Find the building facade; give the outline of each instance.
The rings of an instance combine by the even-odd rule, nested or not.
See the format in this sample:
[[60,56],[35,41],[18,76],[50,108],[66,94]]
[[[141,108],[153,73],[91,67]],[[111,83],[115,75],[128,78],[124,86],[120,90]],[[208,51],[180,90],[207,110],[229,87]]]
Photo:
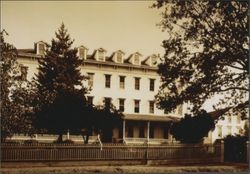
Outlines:
[[208,144],[213,143],[218,139],[222,139],[228,136],[229,135],[235,136],[238,135],[244,135],[245,133],[246,125],[248,120],[242,120],[240,116],[239,115],[237,116],[225,115],[223,119],[218,120],[218,121],[215,126],[215,128],[214,130],[209,132],[207,136],[206,138],[205,136],[204,143]]
[[[121,50],[118,50],[107,56],[107,51],[103,48],[99,48],[93,51],[93,53],[89,53],[88,48],[84,46],[78,46],[78,57],[83,60],[81,67],[81,72],[88,77],[88,80],[83,82],[83,83],[92,90],[87,95],[88,102],[89,102],[95,105],[104,105],[106,102],[111,103],[124,114],[122,127],[116,127],[113,131],[113,142],[138,143],[145,143],[145,142],[154,144],[165,143],[171,143],[176,142],[169,132],[169,128],[172,122],[178,121],[184,114],[188,112],[186,104],[180,106],[172,113],[165,114],[164,110],[157,109],[155,101],[155,95],[157,94],[161,82],[160,77],[157,73],[157,65],[159,62],[159,56],[155,54],[145,57],[138,52],[133,53],[128,56]],[[18,49],[18,61],[21,66],[21,73],[29,80],[31,80],[37,72],[38,64],[38,59],[42,59],[45,53],[46,47],[46,42],[40,41],[35,43],[33,49]],[[219,120],[214,130],[209,132],[204,142],[207,143],[212,143],[217,139],[230,135],[240,134],[244,128],[244,122],[239,117],[233,116],[226,116],[226,120]]]

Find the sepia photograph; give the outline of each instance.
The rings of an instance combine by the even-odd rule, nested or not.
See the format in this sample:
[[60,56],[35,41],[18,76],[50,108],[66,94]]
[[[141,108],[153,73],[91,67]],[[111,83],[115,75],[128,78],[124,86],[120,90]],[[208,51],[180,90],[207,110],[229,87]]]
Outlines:
[[221,173],[249,173],[249,45],[249,18],[250,12],[248,0],[153,0],[129,1],[121,0],[107,1],[84,0],[74,1],[13,1],[1,0],[0,5],[1,9],[0,52],[1,90],[0,97],[1,151],[0,156],[1,174],[34,174],[141,173],[198,173],[202,172]]

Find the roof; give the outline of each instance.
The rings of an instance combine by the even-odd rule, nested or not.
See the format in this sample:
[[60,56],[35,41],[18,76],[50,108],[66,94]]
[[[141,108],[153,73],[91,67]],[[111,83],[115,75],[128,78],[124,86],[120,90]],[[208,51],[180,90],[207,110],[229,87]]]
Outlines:
[[213,111],[208,113],[209,115],[210,113],[210,116],[216,120],[217,119],[221,116],[223,115],[231,109],[231,107],[229,107],[222,109]]
[[77,48],[84,48],[88,50],[89,50],[86,46],[82,45],[81,45]]
[[124,114],[123,119],[126,120],[130,120],[145,121],[150,121],[165,122],[175,122],[180,120],[180,118],[179,117],[169,116],[155,115],[133,114]]
[[32,49],[18,49],[18,52],[21,53],[34,53],[35,54],[36,53],[34,49],[30,48]]
[[[98,49],[96,49],[92,54],[88,54],[86,59],[83,61],[86,63],[94,64],[109,65],[123,67],[129,67],[139,69],[146,69],[155,71],[158,69],[154,66],[150,66],[145,63],[142,62],[140,65],[135,65],[129,62],[129,60],[133,54],[138,54],[142,55],[138,52],[136,52],[130,55],[127,59],[125,57],[123,63],[118,63],[112,60],[112,57],[115,52],[120,52],[124,54],[126,53],[121,50],[118,50],[114,52],[113,53],[111,56],[105,56],[105,61],[98,61],[94,59],[94,55]],[[36,53],[35,49],[18,49],[18,56],[24,57],[27,58],[41,58],[42,56]],[[102,48],[98,48],[105,51],[107,51],[106,50]],[[82,47],[83,47],[87,48],[83,45],[79,46]]]

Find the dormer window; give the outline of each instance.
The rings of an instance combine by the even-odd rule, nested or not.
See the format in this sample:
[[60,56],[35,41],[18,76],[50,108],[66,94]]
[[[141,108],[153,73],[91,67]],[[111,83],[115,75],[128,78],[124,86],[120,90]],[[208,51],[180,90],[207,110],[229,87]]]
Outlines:
[[87,54],[88,48],[85,47],[85,46],[82,46],[78,47],[78,55],[80,59],[86,59],[87,58]]
[[153,54],[149,56],[142,62],[149,66],[156,66],[157,65],[157,61],[159,57],[159,55]]
[[134,64],[139,65],[140,63],[139,55],[137,54],[135,54],[134,59]]
[[123,57],[125,53],[123,51],[119,50],[118,50],[114,52],[111,57],[112,61],[118,63],[123,63],[124,59],[124,57]]
[[98,59],[101,61],[104,61],[104,51],[99,51],[98,55]]
[[79,48],[79,58],[83,59],[85,54],[85,50],[83,48]]
[[157,61],[157,57],[156,56],[152,56],[151,59],[151,65],[156,65]]
[[38,44],[39,53],[40,55],[44,55],[45,53],[45,44]]
[[118,63],[122,63],[122,53],[121,52],[117,52],[117,61]]
[[106,49],[100,48],[94,51],[94,59],[98,61],[105,61],[106,59],[105,60],[106,56],[106,52],[108,51],[104,50]]
[[141,65],[141,57],[142,55],[138,52],[134,52],[136,53],[131,54],[128,59],[128,62],[134,65]]
[[36,54],[39,55],[43,55],[41,56],[45,55],[46,49],[46,43],[42,41],[38,41],[40,42],[36,42],[35,45]]

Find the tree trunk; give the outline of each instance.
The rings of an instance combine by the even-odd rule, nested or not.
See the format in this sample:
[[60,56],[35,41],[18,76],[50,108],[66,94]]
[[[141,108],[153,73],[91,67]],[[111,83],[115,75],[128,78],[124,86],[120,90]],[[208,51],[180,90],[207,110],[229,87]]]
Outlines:
[[88,144],[89,136],[89,134],[86,134],[86,138],[85,139],[84,144]]

